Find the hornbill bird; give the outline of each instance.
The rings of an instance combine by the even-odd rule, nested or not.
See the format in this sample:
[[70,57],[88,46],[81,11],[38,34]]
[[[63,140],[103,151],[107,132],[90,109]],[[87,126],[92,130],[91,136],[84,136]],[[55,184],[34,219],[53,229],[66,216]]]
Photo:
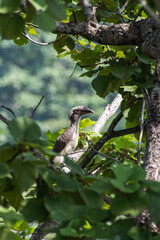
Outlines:
[[94,113],[94,111],[86,107],[82,106],[77,106],[70,109],[68,116],[68,117],[71,122],[70,127],[68,128],[63,132],[61,134],[57,139],[52,150],[53,152],[58,153],[62,156],[56,156],[52,158],[51,159],[51,165],[52,163],[55,167],[56,166],[60,164],[63,163],[64,159],[64,155],[66,155],[73,152],[73,151],[76,147],[78,143],[79,131],[79,123],[81,116],[90,113]]

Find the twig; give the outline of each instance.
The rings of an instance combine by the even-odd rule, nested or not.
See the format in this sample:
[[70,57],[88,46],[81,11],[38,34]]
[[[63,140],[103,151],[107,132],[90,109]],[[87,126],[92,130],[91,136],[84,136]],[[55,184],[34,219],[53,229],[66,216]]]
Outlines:
[[105,60],[105,61],[94,63],[95,64],[85,65],[84,66],[80,65],[77,61],[77,65],[82,68],[90,67],[95,66],[102,64],[108,64],[109,62],[109,60]]
[[79,2],[82,8],[82,10],[84,14],[85,21],[91,20],[89,19],[92,17],[93,9],[91,4],[89,0],[79,0]]
[[143,7],[141,7],[139,11],[133,21],[133,24],[135,22],[140,15],[143,9]]
[[129,1],[130,0],[126,0],[126,1],[122,7],[121,10],[121,14],[122,12],[125,8],[127,5]]
[[0,115],[0,120],[6,124],[8,125],[9,124],[9,120],[2,115],[1,113]]
[[121,13],[122,13],[122,9],[121,11],[119,0],[117,0],[117,12],[120,17],[122,23],[123,22],[124,24],[124,20],[123,17]]
[[138,143],[137,159],[137,164],[140,165],[141,159],[140,152],[141,154],[141,143],[143,134],[143,130],[144,118],[145,104],[145,100],[143,100],[142,109],[140,123],[140,131]]
[[13,116],[16,117],[15,113],[9,108],[3,105],[1,105],[0,108],[3,108],[7,110],[12,113]]
[[20,34],[23,36],[31,42],[37,45],[43,46],[47,46],[56,42],[66,34],[63,34],[55,40],[48,43],[41,43],[34,40],[30,38],[28,34],[22,33]]
[[41,153],[37,148],[33,148],[29,149],[32,150],[35,156],[41,160],[47,162],[48,161]]
[[31,115],[31,118],[33,118],[33,116],[39,106],[44,98],[44,96],[42,96],[42,97],[37,105],[34,109]]
[[74,21],[77,22],[78,22],[76,16],[75,11],[71,11],[73,12]]
[[32,26],[35,28],[39,28],[39,26],[32,23],[27,22],[24,24]]

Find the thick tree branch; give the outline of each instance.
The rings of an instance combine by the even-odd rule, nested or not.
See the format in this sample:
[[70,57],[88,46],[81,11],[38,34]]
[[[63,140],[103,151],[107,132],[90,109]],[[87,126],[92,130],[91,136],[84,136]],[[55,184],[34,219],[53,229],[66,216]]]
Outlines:
[[52,32],[66,33],[64,34],[80,35],[92,41],[105,45],[131,45],[142,46],[143,53],[149,56],[156,59],[160,54],[160,24],[154,20],[156,19],[150,18],[152,19],[144,19],[136,22],[128,23],[116,24],[111,26],[101,25],[92,21],[84,22],[68,22],[70,23],[57,22],[55,30]]
[[[92,147],[90,151],[87,155],[83,160],[81,164],[81,167],[84,168],[88,165],[93,158],[103,146],[109,139],[116,137],[123,136],[129,134],[135,133],[139,131],[140,130],[140,126],[137,126],[132,128],[126,129],[125,129],[117,131],[111,130],[113,131],[108,130],[96,144]],[[116,126],[115,124],[114,128]]]
[[121,94],[117,94],[117,95],[114,99],[111,104],[108,104],[105,108],[104,112],[102,113],[98,119],[97,123],[94,125],[93,130],[94,131],[98,133],[100,133],[103,128],[105,124],[110,118],[110,117],[114,115],[114,114],[118,109],[119,108],[122,101],[122,97]]
[[141,46],[142,42],[141,36],[138,28],[132,24],[120,24],[109,26],[103,25],[99,25],[99,24],[92,21],[87,21],[89,22],[76,22],[78,23],[73,22],[65,23],[61,22],[57,22],[55,32],[70,34],[75,35],[80,35],[85,37],[89,40],[91,40],[101,44],[108,45],[137,45]]
[[[129,129],[122,130],[116,131],[114,131],[114,129],[123,116],[123,111],[125,110],[122,110],[115,118],[110,125],[108,129],[95,145],[92,147],[90,151],[83,160],[81,164],[81,167],[84,168],[87,166],[92,159],[102,147],[108,140],[114,137],[120,136],[132,133],[134,133],[135,132],[130,132]],[[126,107],[127,108],[135,101],[134,97],[132,98],[131,98]],[[136,128],[136,130],[134,129],[136,132],[137,130]],[[123,135],[118,135],[121,134]],[[133,128],[131,129],[133,130]]]

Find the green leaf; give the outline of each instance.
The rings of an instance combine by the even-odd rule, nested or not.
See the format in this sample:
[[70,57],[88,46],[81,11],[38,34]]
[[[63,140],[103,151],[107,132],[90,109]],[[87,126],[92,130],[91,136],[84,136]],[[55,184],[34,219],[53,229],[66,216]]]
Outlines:
[[90,120],[92,119],[86,118],[82,120],[81,119],[79,126],[80,129],[83,129],[92,125],[96,123],[97,122]]
[[3,194],[6,199],[8,200],[9,204],[17,210],[18,210],[23,199],[23,198],[20,191],[18,185],[17,187],[17,183],[14,177],[12,180],[6,182],[6,188]]
[[95,90],[97,95],[103,98],[105,98],[107,94],[111,93],[109,92],[114,92],[114,91],[119,89],[121,82],[121,81],[116,78],[112,75],[105,76],[101,75],[103,76],[98,76],[97,78],[93,79],[92,84],[92,86]]
[[131,239],[136,240],[150,240],[152,239],[152,235],[150,231],[147,229],[146,230],[142,229],[137,226],[133,226],[128,232],[128,235]]
[[2,228],[4,229],[0,229],[0,239],[5,240],[10,240],[8,239],[13,240],[21,240],[21,237],[15,234],[11,231],[8,229]]
[[14,224],[18,221],[22,219],[22,216],[18,213],[13,210],[10,210],[5,208],[1,206],[0,207],[0,214],[2,218],[3,216],[4,221],[6,226],[10,228],[13,228]]
[[127,85],[119,87],[124,89],[124,92],[135,92],[135,91],[138,87],[136,85],[130,86],[125,86]]
[[102,198],[97,192],[90,190],[79,190],[79,192],[82,198],[88,207],[102,207],[103,203],[104,205],[104,200]]
[[138,59],[142,62],[146,64],[151,64],[155,62],[155,60],[143,54],[140,54],[138,57]]
[[6,177],[12,178],[11,177],[11,176],[9,168],[7,164],[2,162],[0,162],[0,179]]
[[71,177],[68,175],[62,173],[60,174],[55,174],[55,180],[58,186],[62,189],[66,191],[76,192],[79,188],[80,185],[79,184],[77,180],[72,177]]
[[46,209],[44,207],[43,203],[39,201],[37,200],[39,199],[30,199],[25,206],[24,206],[20,212],[21,212],[21,213],[24,217],[26,221],[31,222],[35,220],[38,221],[36,220],[42,221],[46,215],[47,213]]
[[17,152],[18,151],[15,146],[12,145],[8,143],[6,144],[0,145],[0,161],[3,162],[1,161],[6,161],[10,159],[12,159],[12,158]]
[[47,6],[47,2],[46,4],[45,0],[30,0],[30,2],[37,11],[42,10],[46,10]]
[[61,18],[61,20],[66,18],[66,12],[65,8],[63,4],[61,4],[61,2],[57,0],[46,0],[47,4],[48,2],[48,7],[47,12],[48,10],[49,14],[53,16],[56,20],[60,20]]
[[11,39],[19,36],[24,29],[24,21],[22,17],[16,14],[12,13],[13,14],[0,14],[0,32],[2,36],[3,39]]
[[10,13],[19,9],[20,1],[21,0],[1,0],[0,3],[0,13],[6,14],[4,13]]
[[69,196],[64,194],[54,198],[46,197],[44,204],[46,208],[50,214],[50,216],[54,219],[58,221],[62,221],[70,219],[70,213],[68,211],[69,207],[74,206],[73,199]]
[[17,183],[21,191],[26,191],[31,185],[35,183],[35,181],[38,176],[38,170],[36,164],[32,162],[28,161],[24,161],[23,159],[19,158],[18,158],[13,161],[12,160],[11,166],[15,177],[17,181]]
[[108,211],[100,209],[101,208],[93,208],[87,207],[85,215],[86,215],[89,222],[92,223],[96,223],[102,221],[108,217],[109,213]]
[[124,192],[129,193],[133,193],[137,191],[140,187],[140,185],[136,182],[131,182],[127,183],[123,184],[125,183],[118,181],[120,180],[112,179],[110,181],[114,187],[115,187],[121,191]]
[[114,68],[114,65],[111,69],[111,73],[116,77],[123,80],[128,80],[133,74],[140,73],[141,71],[141,69],[139,67],[135,66],[126,66],[121,64],[117,64]]
[[143,181],[145,185],[145,188],[147,185],[147,189],[148,188],[155,192],[160,192],[160,183],[155,181],[149,180],[145,180]]
[[27,39],[23,36],[22,35],[18,36],[18,37],[13,39],[14,43],[18,45],[19,47],[28,43],[28,39]]
[[99,193],[104,193],[111,190],[112,188],[113,190],[113,186],[109,183],[109,179],[107,180],[106,181],[103,177],[103,179],[99,179],[91,184],[89,185],[88,189],[93,190]]
[[33,143],[38,141],[41,135],[41,131],[39,127],[32,119],[25,117],[17,117],[19,118],[14,118],[13,120],[9,122],[8,127],[9,130],[12,136],[14,137],[15,141],[19,141],[22,140],[28,142],[29,142]]
[[131,239],[127,236],[126,232],[127,234],[130,228],[131,229],[134,225],[135,227],[136,223],[135,220],[131,219],[121,219],[119,220],[114,222],[112,226],[112,231],[116,232],[121,239],[127,240]]
[[119,215],[123,214],[125,215],[129,214],[133,217],[135,217],[140,214],[140,212],[146,208],[147,206],[147,195],[143,192],[137,192],[139,193],[134,193],[126,195],[117,195],[113,200],[111,206],[111,212],[115,215]]
[[130,180],[144,180],[145,178],[145,173],[144,169],[140,168],[142,167],[137,166],[130,168],[132,167],[128,167],[121,165],[116,165],[111,168],[114,173],[116,177],[119,181],[124,182]]
[[158,214],[160,210],[160,200],[159,202],[160,196],[160,192],[155,192],[151,190],[149,190],[148,189],[147,194],[149,197],[148,206],[149,212],[151,216],[151,218],[155,223],[159,225],[160,221],[160,215]]
[[82,169],[79,165],[74,162],[73,161],[73,160],[68,159],[70,158],[65,157],[65,161],[66,165],[70,168],[72,173],[77,174],[81,176],[84,176],[84,173]]
[[22,231],[29,230],[31,229],[29,225],[26,221],[22,220],[18,221],[17,221],[14,226],[14,230],[18,231]]
[[60,229],[60,234],[63,236],[75,237],[79,235],[78,234],[76,230],[72,228],[66,227],[68,228],[64,228]]
[[92,71],[88,71],[80,75],[79,77],[85,77],[83,76],[91,77],[99,71],[100,70],[90,70]]
[[128,167],[121,165],[116,165],[111,168],[114,173],[116,177],[119,181],[124,182],[129,180],[133,173],[133,168]]
[[51,31],[55,28],[56,22],[54,18],[46,11],[42,12],[37,13],[37,14],[34,19],[35,21],[35,25],[36,23],[39,27],[40,28],[45,31]]
[[136,148],[137,146],[135,142],[134,143],[135,139],[134,139],[129,135],[125,135],[127,136],[123,136],[115,138],[114,137],[114,141],[119,148],[126,149],[130,150],[132,148]]

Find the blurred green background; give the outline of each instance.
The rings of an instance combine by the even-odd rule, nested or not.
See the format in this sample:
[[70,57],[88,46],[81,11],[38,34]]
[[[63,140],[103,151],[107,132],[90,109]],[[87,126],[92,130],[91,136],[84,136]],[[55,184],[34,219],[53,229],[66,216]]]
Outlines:
[[[92,120],[96,120],[103,110],[107,103],[109,103],[114,99],[114,94],[111,94],[104,99],[102,99],[96,95],[96,92],[92,89],[91,84],[92,79],[85,77],[78,77],[84,72],[78,67],[74,73],[75,64],[67,55],[65,58],[57,58],[57,54],[53,49],[52,44],[48,46],[42,46],[36,45],[30,42],[26,45],[19,47],[11,41],[2,40],[0,47],[0,81],[1,85],[0,90],[0,105],[3,105],[12,109],[17,116],[30,116],[33,110],[43,96],[45,97],[35,114],[33,119],[38,122],[44,132],[50,130],[53,132],[69,125],[67,115],[70,108],[77,105],[84,105],[94,110],[95,114],[91,116]],[[55,38],[54,34],[47,34],[47,38],[41,31],[40,36],[36,41],[45,42],[53,41]],[[4,123],[0,122],[0,142],[4,141],[7,133],[6,127]],[[0,112],[9,119],[13,118],[12,114],[0,107]]]

